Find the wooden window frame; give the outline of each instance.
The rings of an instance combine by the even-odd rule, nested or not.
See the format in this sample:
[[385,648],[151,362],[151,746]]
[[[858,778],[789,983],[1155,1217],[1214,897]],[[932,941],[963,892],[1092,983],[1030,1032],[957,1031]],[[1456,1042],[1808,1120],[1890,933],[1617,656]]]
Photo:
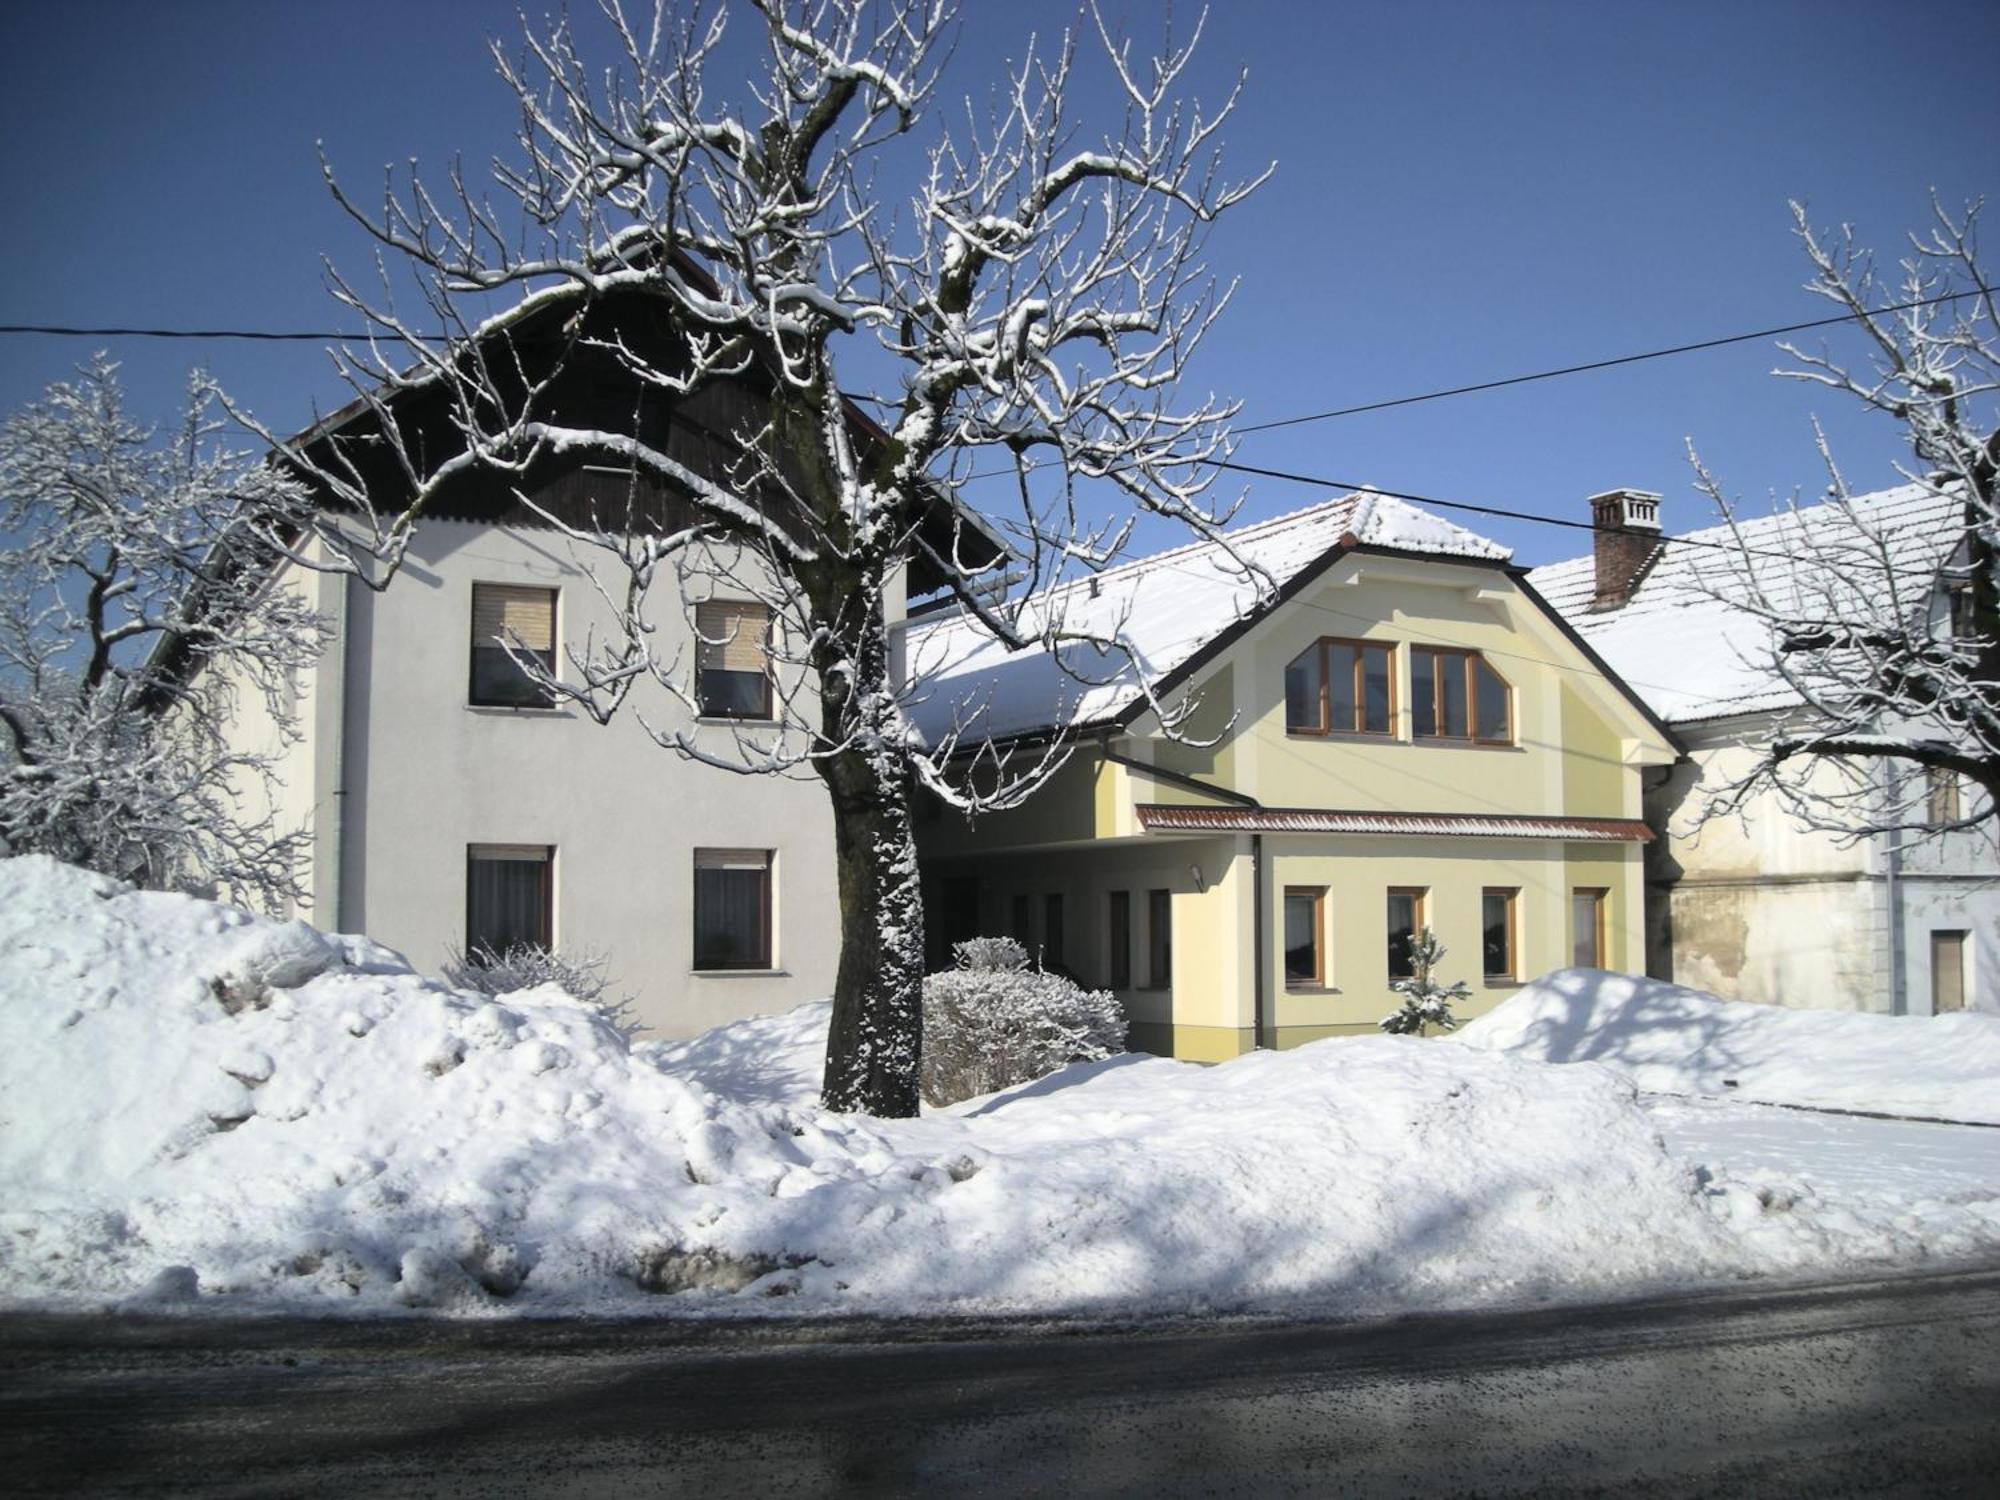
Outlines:
[[[480,650],[505,650],[498,637],[493,643],[483,643],[478,633],[479,595],[483,589],[504,589],[545,594],[548,598],[550,644],[544,665],[554,675],[560,637],[559,592],[557,587],[492,580],[476,580],[472,583],[468,618],[467,703],[471,707],[534,711],[556,708],[556,694],[529,681],[537,696],[528,701],[480,696],[479,686]],[[529,655],[541,657],[544,653],[529,651]]]
[[[768,973],[777,968],[774,924],[775,888],[775,849],[754,850],[704,846],[693,851],[693,880],[688,911],[690,926],[690,971],[699,974]],[[762,855],[762,881],[757,915],[758,929],[759,961],[729,964],[701,964],[699,952],[700,918],[699,874],[703,855],[752,855]]]
[[[1286,733],[1302,737],[1333,738],[1397,739],[1400,701],[1396,654],[1397,642],[1328,636],[1317,640],[1286,663],[1286,671],[1307,653],[1317,653],[1319,670],[1318,727],[1292,725],[1289,720],[1289,694],[1286,698]],[[1336,728],[1331,723],[1331,647],[1353,647],[1352,686],[1356,727]],[[1386,676],[1388,691],[1385,727],[1380,730],[1365,728],[1365,705],[1366,663],[1368,651],[1382,651],[1388,660]]]
[[[1960,1013],[1971,1009],[1973,987],[1969,970],[1972,951],[1970,931],[1965,929],[1932,929],[1929,934],[1931,1007],[1933,1015]],[[1941,1008],[1939,951],[1941,944],[1948,942],[1956,947],[1958,1004],[1950,1009]]]
[[[1412,944],[1429,926],[1429,905],[1430,891],[1429,887],[1390,886],[1385,893],[1385,919],[1389,902],[1400,896],[1412,897],[1413,920],[1411,930]],[[1397,974],[1394,970],[1392,958],[1388,947],[1389,937],[1385,921],[1384,942],[1385,971],[1389,980],[1414,976]]]
[[[1491,747],[1514,747],[1517,743],[1513,684],[1481,651],[1465,648],[1414,644],[1410,647],[1412,686],[1412,740],[1435,741]],[[1460,736],[1443,732],[1447,686],[1443,675],[1434,664],[1432,671],[1432,732],[1424,733],[1418,726],[1415,710],[1417,669],[1416,660],[1419,654],[1436,659],[1451,658],[1463,663],[1459,670],[1463,690],[1466,733]],[[1505,734],[1498,738],[1479,735],[1477,669],[1482,666],[1492,673],[1503,689],[1506,718]]]
[[[1172,985],[1172,893],[1170,888],[1152,888],[1147,891],[1147,970],[1145,983],[1140,987],[1149,991],[1168,991]],[[1160,920],[1163,912],[1166,920]]]
[[[1483,887],[1481,891],[1481,938],[1483,979],[1489,983],[1515,984],[1520,980],[1519,924],[1519,909],[1520,887]],[[1485,971],[1485,958],[1486,900],[1495,896],[1503,897],[1506,903],[1506,968],[1501,971]]]
[[1941,829],[1961,821],[1963,817],[1963,797],[1960,777],[1957,772],[1941,767],[1926,767],[1925,805],[1927,825],[1933,829]]
[[[551,950],[555,947],[554,915],[556,845],[467,844],[465,858],[465,896],[464,955],[472,961],[478,952],[491,952],[489,946],[475,941],[475,891],[473,875],[475,864],[482,862],[509,862],[538,864],[543,870],[540,923],[541,935],[535,941],[538,946]],[[542,851],[542,859],[522,858],[508,860],[493,851],[538,849]]]
[[[714,598],[695,603],[693,619],[695,642],[697,716],[704,720],[737,723],[769,723],[775,721],[772,638],[775,627],[775,616],[769,605],[757,600]],[[760,647],[763,666],[760,676],[761,698],[753,711],[735,712],[710,704],[703,679],[709,670],[700,663],[704,649],[723,643],[704,634],[700,621],[703,608],[762,611],[764,618],[764,637]],[[750,675],[741,671],[732,671],[732,675]]]
[[1108,893],[1107,934],[1108,954],[1107,971],[1108,987],[1114,990],[1126,990],[1132,987],[1131,941],[1132,933],[1131,891],[1127,890],[1114,890]]
[[1595,963],[1589,967],[1606,969],[1608,961],[1608,909],[1611,892],[1607,887],[1572,887],[1571,892],[1569,925],[1570,929],[1570,958],[1574,967],[1576,939],[1576,898],[1587,895],[1593,897],[1594,930],[1593,936]]
[[[1288,885],[1283,888],[1280,910],[1280,962],[1284,969],[1285,988],[1289,991],[1309,991],[1327,989],[1329,974],[1326,947],[1325,913],[1326,887]],[[1288,908],[1294,897],[1309,899],[1311,903],[1313,969],[1311,975],[1294,978],[1289,967],[1285,925]]]

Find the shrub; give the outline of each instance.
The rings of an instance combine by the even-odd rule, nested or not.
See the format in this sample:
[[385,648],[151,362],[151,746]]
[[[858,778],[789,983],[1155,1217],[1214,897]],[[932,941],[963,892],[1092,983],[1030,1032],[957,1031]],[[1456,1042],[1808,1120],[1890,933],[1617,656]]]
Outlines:
[[1462,979],[1447,986],[1436,981],[1436,969],[1447,951],[1428,926],[1411,943],[1412,976],[1391,982],[1391,990],[1403,997],[1401,1007],[1379,1023],[1384,1032],[1422,1036],[1433,1024],[1443,1031],[1452,1031],[1458,1023],[1450,1007],[1471,998],[1471,989]]
[[444,978],[455,987],[495,996],[551,984],[572,998],[596,1009],[629,1043],[637,1032],[646,1028],[631,1015],[632,1000],[627,996],[606,997],[611,985],[605,956],[595,953],[567,954],[536,944],[514,944],[497,954],[482,947],[465,954],[453,948],[443,967]]
[[1060,975],[1029,969],[1026,949],[1010,938],[977,938],[954,946],[955,969],[927,976],[923,983],[922,1093],[927,1104],[943,1105],[1037,1079],[1073,1062],[1098,1060],[1124,1051],[1126,1022],[1114,996],[1109,991],[1087,991]]

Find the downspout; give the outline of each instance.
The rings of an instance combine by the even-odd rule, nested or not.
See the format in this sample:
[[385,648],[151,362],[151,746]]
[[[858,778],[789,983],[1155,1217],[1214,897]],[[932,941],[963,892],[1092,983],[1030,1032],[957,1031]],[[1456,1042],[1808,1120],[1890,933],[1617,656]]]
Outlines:
[[[1255,832],[1251,839],[1253,898],[1253,1035],[1255,1047],[1276,1047],[1275,1028],[1267,1005],[1266,907],[1263,835]],[[1191,775],[1130,757],[1112,750],[1108,733],[1099,737],[1099,750],[1103,759],[1175,785],[1243,807],[1261,811],[1262,803],[1248,794],[1200,780]]]
[[[1904,937],[1901,907],[1901,871],[1902,845],[1899,829],[1892,827],[1885,830],[1882,839],[1884,874],[1884,899],[1887,930],[1886,938],[1891,1014],[1899,1016],[1908,1014],[1905,967],[1903,956]],[[1895,818],[1897,770],[1892,762],[1884,761],[1885,801],[1891,818]]]
[[346,683],[350,617],[349,594],[354,581],[348,574],[335,573],[328,603],[329,643],[319,668],[322,690],[326,695],[325,711],[321,718],[321,734],[330,741],[329,772],[330,790],[324,810],[327,826],[321,887],[325,893],[325,909],[314,911],[324,929],[340,933],[348,930],[342,910],[345,789],[345,753],[348,730]]

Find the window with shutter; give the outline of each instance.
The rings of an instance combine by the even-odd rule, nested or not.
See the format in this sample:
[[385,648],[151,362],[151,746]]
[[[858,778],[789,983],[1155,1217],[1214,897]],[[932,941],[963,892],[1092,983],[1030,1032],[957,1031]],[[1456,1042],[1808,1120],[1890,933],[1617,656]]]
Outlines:
[[469,702],[478,706],[550,707],[554,695],[525,671],[515,655],[533,659],[552,675],[555,669],[555,621],[556,589],[491,583],[473,583]]
[[770,612],[766,605],[732,601],[707,601],[696,605],[699,710],[703,717],[767,720],[772,716],[769,652]]

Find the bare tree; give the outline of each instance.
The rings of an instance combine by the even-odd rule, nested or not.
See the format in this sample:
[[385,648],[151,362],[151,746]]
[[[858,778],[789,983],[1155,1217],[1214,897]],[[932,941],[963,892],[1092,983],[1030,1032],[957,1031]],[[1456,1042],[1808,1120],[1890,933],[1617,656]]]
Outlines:
[[[164,438],[126,415],[114,364],[101,356],[0,427],[0,620],[0,844],[13,853],[43,852],[147,885],[195,885],[274,905],[295,897],[306,833],[280,825],[274,813],[275,753],[295,735],[294,674],[311,664],[320,646],[319,622],[299,594],[272,584],[274,554],[259,538],[296,532],[308,513],[301,486],[216,444],[210,387],[195,377],[180,424]],[[271,743],[248,750],[227,731],[245,693],[261,698]]]
[[[1697,482],[1735,529],[1737,547],[1707,581],[1713,594],[1763,625],[1752,664],[1786,686],[1798,702],[1748,773],[1717,791],[1710,811],[1733,812],[1754,795],[1771,792],[1804,824],[1851,839],[1890,831],[1929,837],[1960,828],[1993,831],[2000,795],[2000,464],[2000,322],[1992,281],[1979,264],[1976,202],[1957,215],[1933,198],[1933,225],[1911,239],[1895,280],[1884,280],[1848,225],[1833,237],[1814,229],[1802,204],[1791,204],[1795,229],[1813,270],[1806,289],[1833,302],[1863,333],[1871,354],[1865,367],[1851,367],[1828,352],[1781,344],[1797,365],[1774,373],[1828,387],[1900,422],[1912,457],[1897,469],[1912,492],[1894,505],[1857,503],[1821,429],[1814,431],[1828,486],[1817,504],[1794,504],[1776,529],[1746,540],[1735,505],[1689,445]],[[1935,796],[1939,778],[1963,777],[1980,790],[1975,797]]]
[[[960,606],[1009,646],[1061,651],[1074,672],[1104,675],[1130,655],[1119,628],[1082,630],[1008,600],[1005,583],[1103,567],[1118,555],[1136,513],[1150,511],[1212,536],[1229,512],[1207,495],[1230,406],[1169,404],[1184,364],[1228,299],[1199,261],[1203,227],[1257,184],[1222,182],[1214,142],[1237,94],[1208,114],[1176,97],[1194,42],[1143,62],[1088,11],[1114,119],[1108,133],[1087,143],[1071,109],[1086,64],[1074,36],[1024,49],[987,103],[930,118],[954,20],[947,0],[747,0],[689,16],[659,4],[640,22],[603,0],[617,66],[590,66],[568,19],[494,57],[522,115],[517,156],[493,167],[493,203],[455,168],[445,191],[391,181],[376,212],[333,189],[389,253],[379,292],[336,278],[336,292],[399,352],[440,322],[452,337],[404,370],[375,351],[346,357],[346,371],[393,461],[400,500],[392,515],[375,504],[362,462],[293,442],[285,450],[336,497],[358,568],[392,566],[427,501],[474,467],[519,480],[553,455],[584,451],[678,497],[678,524],[544,514],[584,549],[617,627],[569,648],[563,670],[540,672],[548,689],[607,721],[646,683],[690,710],[699,702],[698,663],[660,645],[659,609],[687,612],[714,591],[764,602],[772,622],[778,726],[741,730],[725,756],[670,714],[644,717],[656,741],[678,754],[759,773],[816,771],[833,797],[843,935],[823,1096],[828,1107],[903,1116],[917,1112],[922,922],[910,806],[919,784],[969,811],[1013,804],[1066,759],[1063,738],[1017,755],[956,731],[922,742],[904,716],[889,604],[912,566],[942,578]],[[692,464],[646,422],[577,422],[558,394],[566,370],[580,359],[610,360],[645,399],[687,411],[733,386],[765,393],[753,419],[739,420],[723,474]],[[1015,476],[999,558],[947,499],[978,465]],[[391,407],[401,395],[446,392],[456,444],[446,458],[399,427]],[[754,26],[760,69],[734,108],[710,75],[732,17]],[[555,320],[564,331],[559,358],[530,354],[516,332]],[[414,270],[422,319],[398,313],[388,292]],[[877,427],[851,393],[882,389]],[[900,209],[880,181],[898,173],[906,183]]]

